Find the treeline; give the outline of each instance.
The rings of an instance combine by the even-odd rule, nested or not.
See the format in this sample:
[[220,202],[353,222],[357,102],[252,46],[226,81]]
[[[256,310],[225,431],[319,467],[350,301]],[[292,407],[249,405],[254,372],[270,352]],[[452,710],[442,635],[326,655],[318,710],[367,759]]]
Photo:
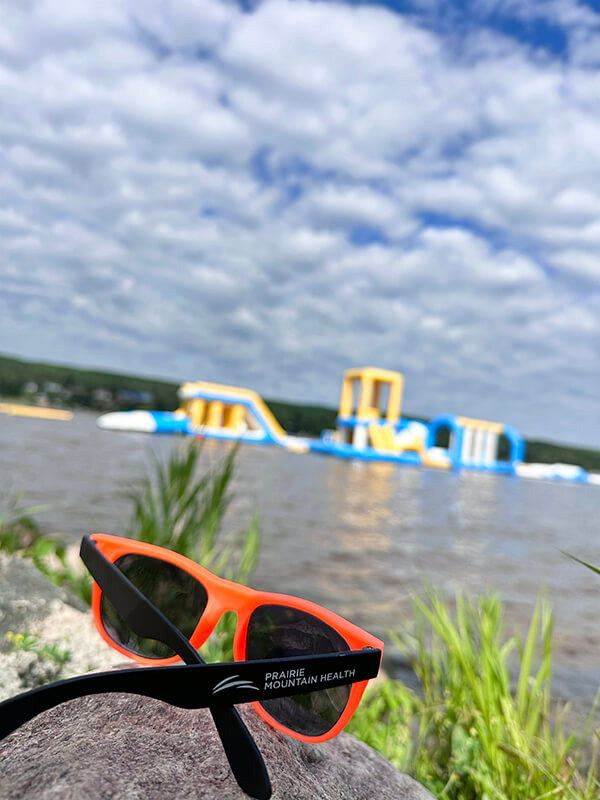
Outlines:
[[542,441],[526,440],[525,461],[532,462],[552,463],[558,462],[582,466],[587,471],[600,472],[600,451],[596,450],[579,448],[566,445],[559,445]]
[[104,372],[83,370],[71,367],[31,362],[0,356],[0,396],[5,397],[37,400],[40,396],[45,396],[51,403],[73,408],[89,408],[99,410],[113,410],[124,409],[140,405],[137,395],[150,394],[152,407],[158,410],[168,410],[177,408],[177,384]]
[[[67,407],[76,408],[80,407],[103,411],[124,409],[128,407],[145,407],[150,404],[118,400],[119,396],[128,392],[147,393],[152,395],[152,408],[156,410],[175,410],[179,403],[177,394],[178,384],[99,371],[89,371],[67,366],[30,362],[0,355],[0,397],[35,401],[34,392],[24,391],[28,384],[35,384],[38,388],[38,394],[50,394],[50,400]],[[315,406],[300,406],[285,402],[266,400],[268,405],[284,429],[290,433],[317,436],[323,429],[334,427],[337,410]],[[44,388],[55,383],[54,391],[47,392]],[[56,391],[61,386],[64,392]]]
[[[80,407],[104,411],[137,407],[146,407],[158,410],[173,410],[178,407],[177,384],[151,379],[104,372],[83,370],[71,367],[31,362],[0,356],[0,397],[24,398],[24,386],[35,383],[43,394],[44,387],[53,384],[64,389],[49,398],[67,407],[76,408]],[[282,426],[288,433],[309,436],[319,436],[322,430],[335,428],[337,411],[331,408],[270,400],[265,401]],[[578,465],[589,471],[600,472],[600,451],[540,441],[527,441],[525,458],[529,462],[553,463],[557,462]],[[135,393],[149,395],[148,401],[144,403],[134,397]],[[506,443],[502,443],[500,457],[505,458],[508,454]],[[426,423],[424,418],[412,417]]]
[[283,428],[290,434],[309,436],[319,436],[322,430],[335,428],[338,410],[319,406],[304,406],[279,401],[265,400],[267,404]]

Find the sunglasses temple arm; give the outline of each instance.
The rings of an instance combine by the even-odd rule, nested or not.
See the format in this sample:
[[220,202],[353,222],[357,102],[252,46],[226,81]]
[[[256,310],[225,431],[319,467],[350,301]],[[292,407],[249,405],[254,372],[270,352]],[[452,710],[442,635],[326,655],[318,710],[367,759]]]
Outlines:
[[155,667],[115,670],[85,675],[53,683],[30,691],[0,703],[0,740],[37,715],[64,702],[83,696],[112,692],[121,692],[142,695],[184,708],[210,707],[215,703],[222,703],[226,711],[230,702],[242,703],[304,693],[308,690],[317,691],[368,679],[377,674],[381,657],[381,650],[367,649],[345,653],[202,665]]
[[90,536],[83,536],[79,553],[88,570],[98,585],[130,628],[139,636],[156,640],[168,646],[187,664],[204,663],[202,658],[186,638],[134,585],[117,567],[104,556]]
[[[118,612],[137,635],[159,641],[168,646],[187,664],[205,664],[204,660],[186,638],[129,580],[116,566],[105,557],[90,536],[83,536],[79,554],[96,582],[111,601]],[[269,800],[272,790],[266,766],[255,742],[238,712],[233,706],[211,706],[211,713],[230,766],[239,785],[247,794],[260,800]]]

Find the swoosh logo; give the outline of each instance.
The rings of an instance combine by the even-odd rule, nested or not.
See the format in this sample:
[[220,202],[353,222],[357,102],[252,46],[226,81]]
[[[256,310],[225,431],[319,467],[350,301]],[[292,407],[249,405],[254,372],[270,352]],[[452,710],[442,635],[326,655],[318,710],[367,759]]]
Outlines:
[[235,688],[240,688],[251,689],[256,691],[260,691],[258,687],[254,685],[252,681],[244,680],[239,680],[240,675],[234,675],[224,679],[213,688],[212,693],[214,695],[225,690]]

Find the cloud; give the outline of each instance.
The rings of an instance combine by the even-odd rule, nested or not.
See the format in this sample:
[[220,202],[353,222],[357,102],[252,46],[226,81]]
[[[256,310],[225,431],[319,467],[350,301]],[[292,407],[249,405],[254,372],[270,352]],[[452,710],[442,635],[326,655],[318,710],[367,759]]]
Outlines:
[[[232,3],[107,2],[98,7],[48,1],[8,5],[0,39],[0,347],[30,357],[185,379],[198,377],[248,385],[272,396],[335,405],[342,371],[353,364],[370,363],[406,372],[406,409],[421,414],[452,412],[503,419],[531,434],[600,444],[596,406],[599,368],[600,272],[596,257],[600,233],[600,76],[592,55],[599,15],[574,0],[556,0],[551,11],[568,47],[538,46],[529,35],[535,20],[552,21],[548,4],[488,2],[463,25],[436,3],[418,4],[403,16],[385,8],[320,2],[268,0],[245,12]],[[520,20],[519,35],[508,35],[507,19]]]

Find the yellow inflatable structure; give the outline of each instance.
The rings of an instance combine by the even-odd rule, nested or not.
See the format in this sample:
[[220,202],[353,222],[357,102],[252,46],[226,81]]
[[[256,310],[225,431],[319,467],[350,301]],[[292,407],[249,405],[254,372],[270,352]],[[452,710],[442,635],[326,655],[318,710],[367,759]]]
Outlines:
[[48,408],[40,406],[33,406],[10,403],[0,403],[0,413],[16,416],[21,416],[44,419],[67,421],[71,420],[73,416],[72,412],[65,410]]
[[329,445],[339,444],[341,454],[349,454],[349,449],[365,458],[379,458],[389,456],[390,460],[399,460],[447,469],[452,465],[447,456],[427,447],[428,430],[423,423],[402,421],[401,413],[404,379],[402,373],[371,367],[347,369],[343,377],[335,438],[330,441]]
[[176,411],[172,412],[138,410],[105,414],[98,419],[98,425],[105,429],[154,433],[179,434],[200,437],[278,445],[295,452],[307,452],[310,448],[307,439],[288,435],[260,396],[254,390],[200,381],[182,383],[178,391],[180,406]]
[[194,428],[211,429],[218,429],[236,436],[251,431],[265,431],[274,438],[283,437],[287,435],[261,397],[253,390],[199,381],[183,383],[178,392],[182,402],[177,412],[186,415]]

